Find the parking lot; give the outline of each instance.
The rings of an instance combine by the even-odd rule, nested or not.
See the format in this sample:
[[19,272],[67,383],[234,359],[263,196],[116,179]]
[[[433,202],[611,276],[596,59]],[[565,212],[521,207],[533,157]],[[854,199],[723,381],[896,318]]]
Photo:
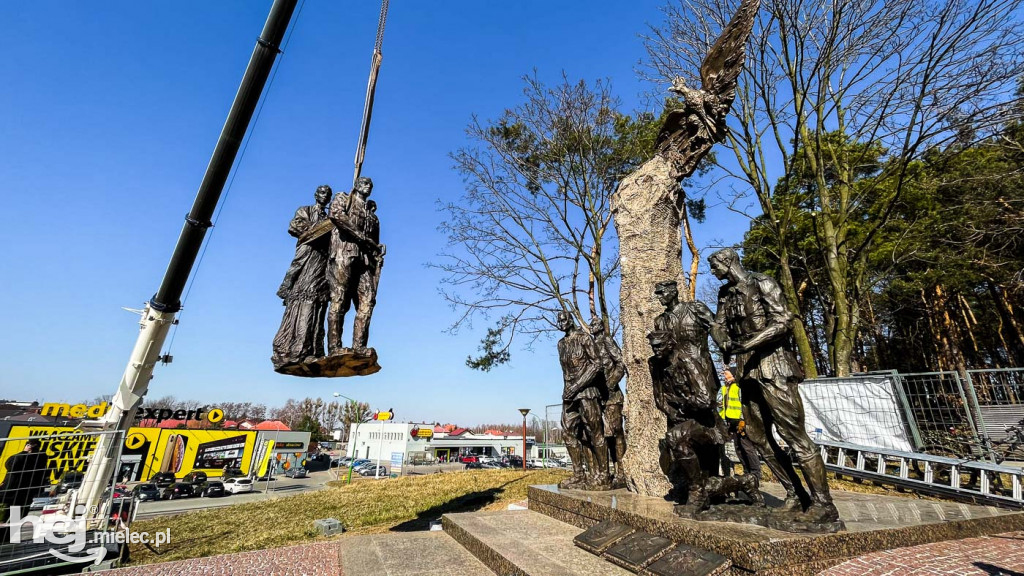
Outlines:
[[296,479],[288,478],[283,475],[274,476],[271,481],[257,481],[252,493],[231,494],[216,498],[194,497],[172,500],[157,500],[141,502],[139,506],[138,518],[149,518],[165,515],[171,515],[196,510],[227,506],[323,489],[327,482],[335,479],[335,471],[312,472],[307,478]]

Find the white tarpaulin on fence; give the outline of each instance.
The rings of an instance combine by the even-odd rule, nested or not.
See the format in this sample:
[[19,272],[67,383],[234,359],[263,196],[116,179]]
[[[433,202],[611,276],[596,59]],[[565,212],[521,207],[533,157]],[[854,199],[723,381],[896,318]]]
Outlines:
[[799,387],[805,409],[807,430],[812,439],[836,441],[871,447],[892,449],[909,452],[913,450],[892,378],[885,376],[854,376],[846,378],[824,378],[804,381]]

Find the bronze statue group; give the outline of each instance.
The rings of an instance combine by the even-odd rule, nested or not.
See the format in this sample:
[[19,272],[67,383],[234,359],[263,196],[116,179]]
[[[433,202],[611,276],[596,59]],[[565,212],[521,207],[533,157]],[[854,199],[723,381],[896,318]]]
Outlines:
[[[280,327],[274,339],[272,360],[276,369],[280,371],[298,365],[310,365],[325,357],[325,337],[327,357],[345,354],[366,355],[370,320],[373,309],[386,246],[380,244],[380,224],[376,212],[376,202],[369,199],[373,185],[369,178],[361,177],[356,180],[352,193],[332,195],[331,187],[325,185],[317,187],[314,205],[299,207],[290,223],[288,233],[297,239],[295,255],[276,294],[283,300],[285,310]],[[341,341],[345,315],[354,304],[356,310],[351,347],[345,347]]]
[[[729,519],[729,513],[707,514],[714,505],[730,502],[761,509],[786,525],[837,529],[842,525],[831,498],[821,455],[805,429],[803,404],[797,388],[804,375],[791,346],[792,318],[776,280],[744,269],[735,250],[722,249],[708,257],[712,273],[722,282],[715,313],[700,301],[680,302],[675,281],[657,282],[653,294],[666,309],[655,318],[648,340],[653,354],[648,360],[656,408],[666,415],[667,428],[660,444],[660,466],[673,486],[667,498],[678,503],[675,510],[680,516]],[[557,345],[564,376],[563,432],[573,466],[573,476],[560,487],[596,490],[620,487],[623,482],[617,466],[613,475],[609,464],[622,460],[622,438],[616,438],[614,449],[608,449],[612,430],[622,430],[619,382],[626,372],[617,346],[602,326],[585,333],[576,328],[569,313],[558,314],[559,328],[566,333]],[[741,401],[743,431],[786,492],[782,505],[767,509],[760,488],[759,470],[734,476],[731,462],[723,467],[724,446],[737,431],[726,423],[717,399],[721,387],[709,345],[709,337],[717,346],[726,364],[734,363]]]

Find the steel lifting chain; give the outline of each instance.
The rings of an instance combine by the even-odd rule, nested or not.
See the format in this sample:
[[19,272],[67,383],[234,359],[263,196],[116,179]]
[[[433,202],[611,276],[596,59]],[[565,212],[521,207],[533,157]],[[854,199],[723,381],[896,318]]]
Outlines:
[[381,52],[384,32],[389,5],[389,0],[382,0],[382,4],[379,19],[377,32],[374,49],[375,52]]
[[376,82],[382,58],[382,46],[387,14],[389,6],[389,0],[382,0],[381,9],[379,19],[366,95],[362,120],[356,152],[353,186],[360,175],[365,153],[373,105]]

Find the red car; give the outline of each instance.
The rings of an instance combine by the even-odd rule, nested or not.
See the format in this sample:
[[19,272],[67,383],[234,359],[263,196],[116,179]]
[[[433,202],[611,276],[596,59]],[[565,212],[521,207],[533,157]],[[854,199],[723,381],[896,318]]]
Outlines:
[[463,463],[474,463],[478,462],[478,457],[474,455],[467,455],[460,457],[460,462]]

